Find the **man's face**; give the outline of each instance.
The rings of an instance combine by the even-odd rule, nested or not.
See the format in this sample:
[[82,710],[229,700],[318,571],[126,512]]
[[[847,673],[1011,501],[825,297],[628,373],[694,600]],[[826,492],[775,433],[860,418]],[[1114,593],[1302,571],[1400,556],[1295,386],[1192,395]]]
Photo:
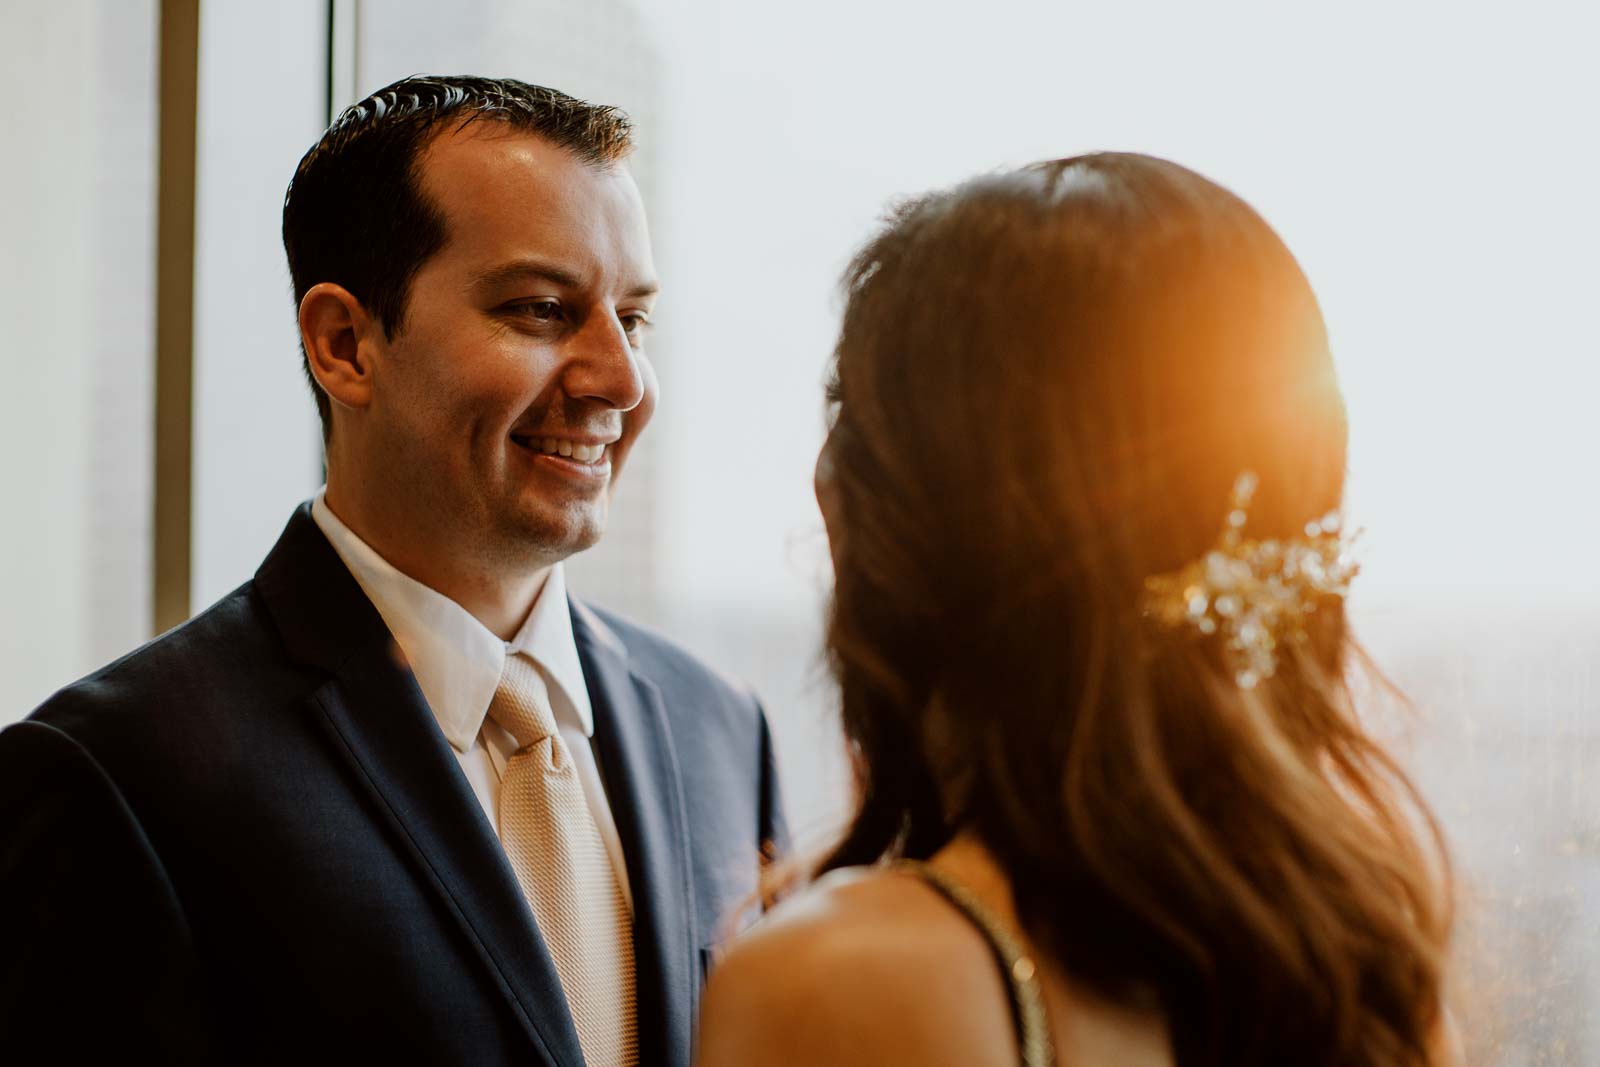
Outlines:
[[614,480],[656,405],[656,380],[642,348],[657,285],[643,210],[635,184],[623,168],[597,168],[539,138],[485,122],[440,135],[421,156],[420,188],[446,218],[447,244],[419,268],[409,287],[403,323],[375,366],[370,463],[384,471],[379,481],[410,495],[421,527],[443,532],[452,552],[477,552],[489,567],[547,564],[592,546],[603,533]]

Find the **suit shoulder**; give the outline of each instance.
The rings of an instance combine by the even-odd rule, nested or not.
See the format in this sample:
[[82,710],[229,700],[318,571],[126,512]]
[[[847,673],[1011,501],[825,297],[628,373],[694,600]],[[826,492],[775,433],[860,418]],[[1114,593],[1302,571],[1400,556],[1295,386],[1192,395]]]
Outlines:
[[596,629],[601,640],[611,639],[619,644],[633,666],[665,687],[713,693],[727,702],[746,707],[755,713],[761,708],[755,692],[744,682],[715,668],[676,641],[655,629],[606,609],[573,598],[574,609],[590,627]]
[[54,693],[27,717],[28,721],[44,723],[92,748],[95,737],[108,719],[135,716],[154,707],[175,708],[204,702],[204,696],[223,696],[242,682],[238,666],[276,644],[276,638],[253,595],[252,583],[246,582],[200,614]]

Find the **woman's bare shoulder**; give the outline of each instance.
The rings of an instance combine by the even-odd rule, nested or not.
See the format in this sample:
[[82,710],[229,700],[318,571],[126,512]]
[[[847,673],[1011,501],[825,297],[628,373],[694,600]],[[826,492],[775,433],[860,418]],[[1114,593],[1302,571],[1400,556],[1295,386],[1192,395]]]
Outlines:
[[830,874],[784,904],[734,944],[712,974],[702,1010],[701,1067],[758,1062],[775,1065],[825,1062],[838,1065],[912,1063],[1015,1063],[1006,999],[981,936],[925,886],[904,874],[875,869],[853,869]]

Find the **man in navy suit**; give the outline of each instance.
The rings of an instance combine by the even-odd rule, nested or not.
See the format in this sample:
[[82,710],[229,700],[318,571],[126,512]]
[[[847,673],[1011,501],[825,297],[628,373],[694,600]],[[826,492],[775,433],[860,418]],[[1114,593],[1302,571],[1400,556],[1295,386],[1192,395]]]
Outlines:
[[61,692],[0,737],[0,1059],[70,1061],[96,1054],[164,1062],[314,1061],[686,1065],[708,953],[757,892],[761,864],[784,840],[769,733],[758,702],[659,636],[568,596],[561,561],[600,539],[616,478],[657,400],[645,346],[657,284],[639,195],[624,165],[631,138],[624,116],[533,85],[476,78],[411,78],[349,109],[300,163],[284,205],[284,230],[306,360],[327,438],[328,485],[297,512],[252,580],[188,623]]

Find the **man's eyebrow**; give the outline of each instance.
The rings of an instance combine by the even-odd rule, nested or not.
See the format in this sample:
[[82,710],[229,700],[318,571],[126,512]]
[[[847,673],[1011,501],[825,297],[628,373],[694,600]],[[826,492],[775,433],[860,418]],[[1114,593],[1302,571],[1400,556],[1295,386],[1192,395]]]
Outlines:
[[[547,261],[535,259],[519,259],[481,271],[473,277],[473,287],[480,290],[491,289],[504,283],[529,279],[543,280],[565,288],[576,289],[582,287],[582,279],[572,271]],[[654,297],[659,292],[659,284],[652,279],[635,285],[624,294],[628,298]]]
[[519,259],[477,272],[473,279],[474,288],[489,289],[504,283],[531,278],[546,281],[567,288],[579,288],[582,282],[575,273],[546,261],[534,259]]

